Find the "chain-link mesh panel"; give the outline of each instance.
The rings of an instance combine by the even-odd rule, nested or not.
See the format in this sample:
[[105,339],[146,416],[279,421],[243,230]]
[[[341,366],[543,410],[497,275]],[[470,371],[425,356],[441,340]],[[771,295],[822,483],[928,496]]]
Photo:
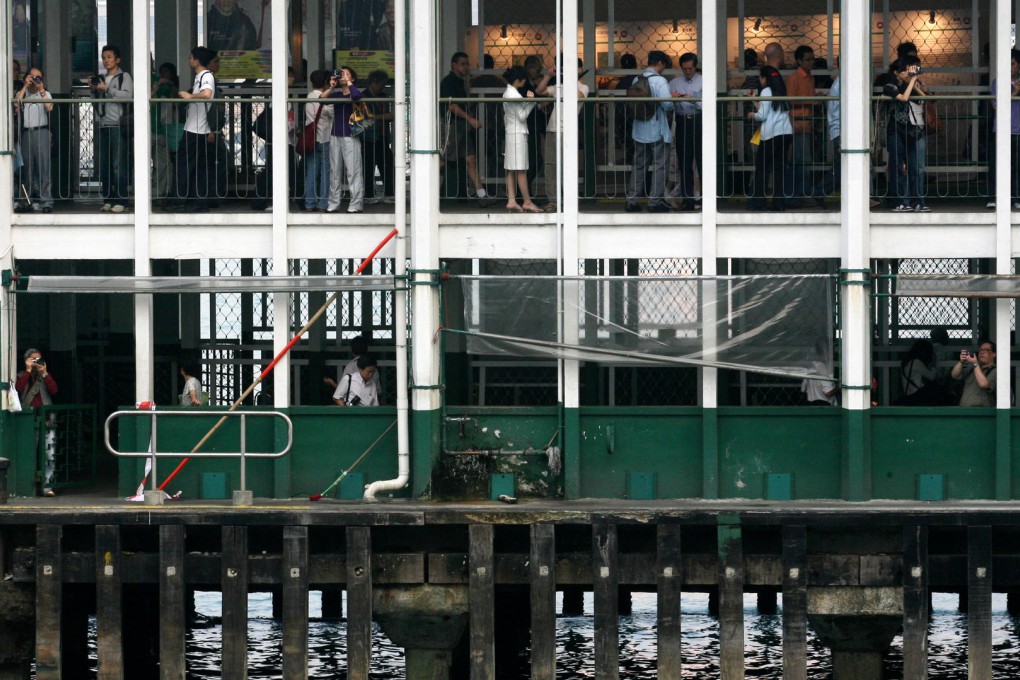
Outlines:
[[54,466],[52,486],[56,488],[77,486],[90,484],[95,481],[96,451],[98,438],[96,408],[91,405],[52,405],[39,408],[35,420],[37,451],[40,472],[44,469],[47,455],[52,454]]

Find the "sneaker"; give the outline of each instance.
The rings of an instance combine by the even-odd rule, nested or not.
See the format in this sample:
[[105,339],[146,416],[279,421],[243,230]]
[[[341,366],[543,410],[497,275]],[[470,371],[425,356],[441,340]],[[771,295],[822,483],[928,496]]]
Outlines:
[[642,208],[640,204],[636,203],[630,203],[628,202],[625,206],[625,211],[629,213],[635,213],[642,212]]
[[113,208],[112,204],[108,203],[104,203],[100,209],[100,212],[111,212],[112,208]]
[[395,197],[393,196],[386,196],[382,198],[383,203],[390,204],[394,204],[395,202]]
[[364,204],[370,205],[374,205],[380,203],[380,199],[376,197],[369,197],[364,200]]
[[996,201],[992,200],[990,200],[986,203],[985,207],[989,209],[993,209],[996,208]]
[[1020,201],[1016,202],[1015,201],[1012,205],[1012,209],[1020,211]]
[[123,205],[118,204],[114,205],[110,208],[110,212],[115,213],[124,213],[126,209]]
[[920,205],[915,206],[914,211],[917,212],[932,212],[932,208],[926,205]]
[[911,212],[914,210],[908,205],[904,204],[900,204],[893,208],[893,212]]
[[484,188],[480,188],[475,192],[474,197],[480,200],[487,198],[487,193]]
[[55,497],[55,493],[52,489],[48,489],[43,491],[43,496],[48,497]]

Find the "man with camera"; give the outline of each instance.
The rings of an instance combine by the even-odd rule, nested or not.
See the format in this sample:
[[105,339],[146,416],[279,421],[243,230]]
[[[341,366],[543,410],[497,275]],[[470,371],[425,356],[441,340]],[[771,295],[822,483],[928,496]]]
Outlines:
[[959,360],[952,368],[951,375],[954,380],[963,380],[964,384],[959,406],[995,407],[996,373],[996,348],[993,342],[984,339],[979,346],[977,352],[966,350],[961,351]]
[[[101,193],[104,202],[100,211],[121,213],[128,207],[128,175],[130,164],[131,103],[125,101],[121,103],[108,103],[102,101],[95,104],[95,118],[98,129],[98,158]],[[105,100],[130,100],[133,95],[133,82],[131,76],[120,68],[121,59],[119,47],[105,44],[101,51],[102,64],[106,72],[104,76],[91,76],[88,82],[94,97]]]
[[378,383],[375,379],[377,364],[376,359],[370,355],[364,354],[357,359],[357,371],[343,376],[333,395],[333,402],[339,406],[378,406]]
[[[15,389],[24,408],[36,408],[52,404],[52,395],[57,393],[58,387],[54,379],[50,374],[39,350],[30,347],[23,355],[25,370],[18,375],[15,382]],[[52,485],[55,468],[56,433],[54,423],[48,418],[45,424],[45,448],[46,464],[43,477],[42,488],[43,495],[50,497],[55,496]]]
[[15,95],[15,101],[20,113],[21,128],[20,133],[21,152],[24,165],[23,180],[28,186],[29,195],[37,200],[32,209],[46,213],[52,212],[53,200],[51,190],[51,140],[49,128],[49,115],[53,108],[52,97],[45,87],[42,71],[34,66],[29,71],[20,89]]

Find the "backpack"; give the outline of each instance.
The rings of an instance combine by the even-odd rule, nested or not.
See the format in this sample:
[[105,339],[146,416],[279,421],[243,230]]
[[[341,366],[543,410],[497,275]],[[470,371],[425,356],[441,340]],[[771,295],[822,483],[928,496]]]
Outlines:
[[[639,121],[647,121],[654,118],[658,107],[658,103],[653,101],[642,101],[638,102],[630,102],[628,108],[632,120]],[[649,78],[644,75],[638,75],[633,81],[626,91],[626,97],[643,98],[648,98],[652,97]]]

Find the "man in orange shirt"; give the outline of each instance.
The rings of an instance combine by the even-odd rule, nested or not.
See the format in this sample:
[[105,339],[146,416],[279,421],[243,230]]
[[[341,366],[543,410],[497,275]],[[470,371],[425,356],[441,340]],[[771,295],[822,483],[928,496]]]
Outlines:
[[[813,119],[817,112],[817,103],[802,101],[790,101],[790,111],[793,127],[792,162],[790,168],[792,172],[792,183],[788,181],[786,187],[792,187],[794,199],[814,199],[821,205],[823,200],[816,196],[816,189],[811,165],[815,158],[814,141],[814,123]],[[812,73],[815,57],[813,50],[805,44],[797,48],[795,52],[796,70],[786,78],[787,94],[791,97],[816,96],[814,80]]]

